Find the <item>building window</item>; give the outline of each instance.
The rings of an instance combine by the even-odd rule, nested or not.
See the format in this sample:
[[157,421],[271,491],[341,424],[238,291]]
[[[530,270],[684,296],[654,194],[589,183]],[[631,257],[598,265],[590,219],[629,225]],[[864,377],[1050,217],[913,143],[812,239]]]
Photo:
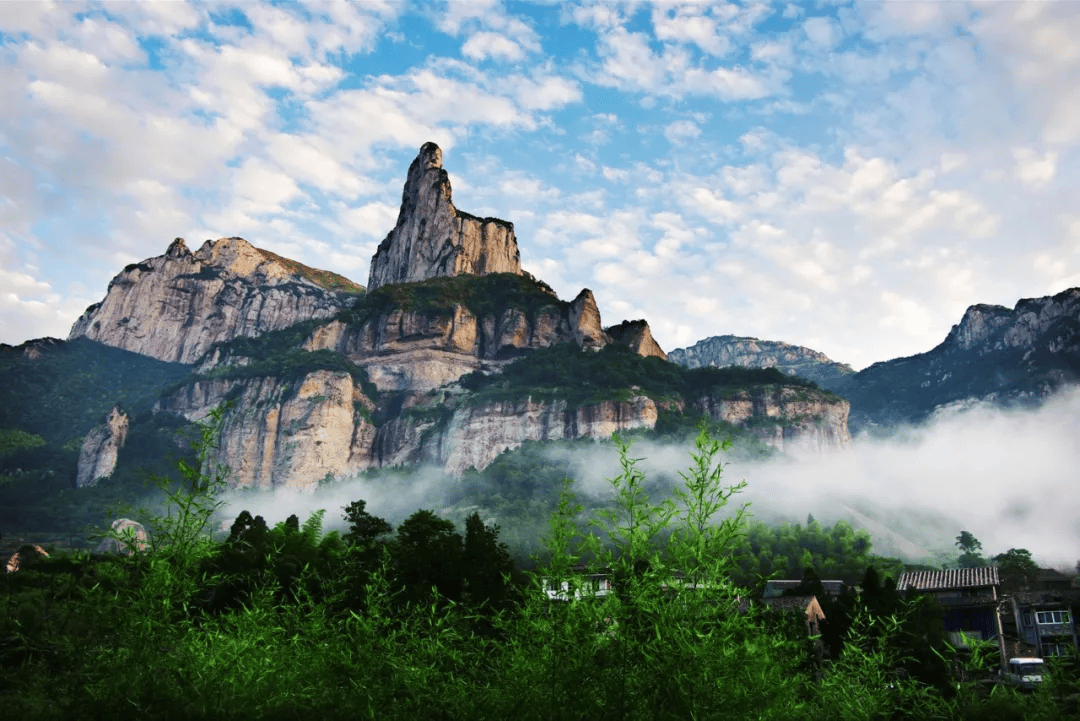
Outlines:
[[1021,616],[1021,621],[1023,626],[1028,627],[1032,626],[1032,616],[1030,612],[1024,611]]
[[1069,615],[1068,611],[1062,611],[1040,611],[1036,612],[1037,620],[1039,624],[1057,624],[1069,623]]
[[1064,656],[1071,655],[1071,647],[1069,644],[1055,643],[1047,643],[1043,645],[1043,655],[1048,657],[1051,656]]

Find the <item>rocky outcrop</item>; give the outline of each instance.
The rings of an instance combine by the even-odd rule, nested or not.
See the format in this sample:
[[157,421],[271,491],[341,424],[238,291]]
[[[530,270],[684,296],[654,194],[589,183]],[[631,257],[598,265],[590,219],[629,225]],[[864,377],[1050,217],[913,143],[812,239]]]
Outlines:
[[96,484],[98,480],[110,477],[115,469],[119,451],[125,443],[130,419],[115,405],[108,415],[104,424],[95,428],[85,437],[80,453],[77,466],[76,487],[80,488]]
[[133,520],[121,518],[113,521],[111,525],[111,530],[117,537],[110,536],[102,540],[96,548],[94,552],[99,554],[112,553],[123,555],[131,555],[132,549],[127,542],[127,540],[133,541],[135,548],[141,551],[147,550],[149,543],[147,531],[141,524]]
[[24,544],[20,549],[9,557],[5,565],[6,573],[13,573],[17,571],[22,567],[30,565],[39,559],[49,557],[47,551],[37,544]]
[[1061,387],[1080,383],[1080,288],[1073,288],[1053,296],[1020,300],[1013,309],[983,304],[971,306],[941,344],[925,353],[875,364],[838,383],[834,390],[851,400],[853,431],[887,429],[897,424],[922,422],[937,415],[946,415],[981,401],[1002,405],[1036,406]]
[[653,339],[647,321],[641,319],[632,321],[624,321],[620,324],[606,329],[606,332],[613,342],[618,342],[627,345],[638,354],[647,357],[657,357],[668,361],[668,356]]
[[756,338],[723,335],[705,339],[688,348],[672,350],[668,355],[668,360],[688,368],[739,366],[749,368],[769,368],[774,367],[783,372],[813,381],[826,388],[831,388],[841,379],[855,372],[849,365],[833,361],[822,353],[811,349],[782,342],[760,340]]
[[169,362],[194,363],[215,343],[239,336],[255,336],[313,318],[329,318],[353,303],[363,288],[333,273],[312,269],[250,245],[240,237],[208,241],[195,253],[188,250],[182,238],[175,239],[165,254],[127,267],[111,281],[105,300],[88,308],[72,328],[69,339],[83,337]]
[[371,262],[368,284],[369,292],[387,284],[422,281],[430,278],[463,274],[521,273],[520,256],[512,223],[494,218],[478,218],[454,208],[448,173],[442,168],[442,150],[435,144],[430,142],[423,145],[409,168],[396,226],[380,244]]
[[781,386],[761,386],[722,396],[706,395],[693,400],[690,407],[708,415],[712,420],[726,422],[750,431],[768,445],[788,453],[801,454],[843,449],[851,442],[848,424],[850,405],[847,401],[832,394],[803,387]]
[[592,291],[586,288],[581,291],[571,304],[570,309],[570,317],[571,325],[574,329],[575,340],[582,349],[598,350],[610,342],[610,337],[604,332],[599,311]]

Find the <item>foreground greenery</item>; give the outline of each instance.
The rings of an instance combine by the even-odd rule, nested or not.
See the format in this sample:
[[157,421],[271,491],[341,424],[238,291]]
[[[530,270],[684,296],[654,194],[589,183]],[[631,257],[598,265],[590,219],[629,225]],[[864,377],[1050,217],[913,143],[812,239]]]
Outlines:
[[[745,530],[743,508],[718,521],[718,515],[743,486],[724,486],[717,457],[723,447],[701,430],[682,486],[669,498],[654,501],[627,445],[620,442],[622,472],[610,481],[615,507],[593,513],[583,532],[570,481],[565,484],[545,537],[549,558],[540,574],[516,574],[498,537],[499,529],[470,516],[463,535],[430,511],[419,511],[394,530],[358,501],[344,509],[349,532],[321,534],[321,510],[301,525],[295,515],[270,529],[263,518],[241,512],[225,541],[215,543],[206,531],[228,471],[186,462],[168,515],[154,520],[147,550],[126,539],[131,556],[62,556],[38,561],[4,577],[0,597],[0,691],[5,717],[25,719],[99,718],[119,712],[150,718],[690,719],[1064,718],[1070,687],[1061,668],[1036,693],[1026,697],[1000,687],[985,695],[945,675],[929,680],[903,672],[921,609],[895,597],[849,599],[849,625],[829,659],[821,659],[799,616],[773,615],[745,602],[748,591],[733,582],[734,553]],[[571,566],[588,556],[594,568],[610,568],[616,591],[600,598],[551,603],[543,592],[542,576],[572,579]],[[951,650],[938,639],[915,640],[951,664]],[[214,430],[205,427],[194,456],[205,462]]]

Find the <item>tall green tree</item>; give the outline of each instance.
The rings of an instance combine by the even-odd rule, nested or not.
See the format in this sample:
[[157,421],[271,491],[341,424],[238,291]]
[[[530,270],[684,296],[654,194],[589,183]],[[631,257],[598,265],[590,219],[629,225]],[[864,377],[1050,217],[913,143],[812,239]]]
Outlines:
[[959,568],[965,568],[982,567],[987,565],[986,561],[978,552],[982,550],[982,545],[969,531],[963,531],[956,538],[955,545],[962,551],[957,561]]
[[992,559],[998,567],[1002,590],[1006,592],[1013,592],[1028,589],[1034,586],[1038,578],[1039,568],[1032,558],[1030,552],[1026,549],[1017,549],[1013,548],[1004,553],[999,554]]

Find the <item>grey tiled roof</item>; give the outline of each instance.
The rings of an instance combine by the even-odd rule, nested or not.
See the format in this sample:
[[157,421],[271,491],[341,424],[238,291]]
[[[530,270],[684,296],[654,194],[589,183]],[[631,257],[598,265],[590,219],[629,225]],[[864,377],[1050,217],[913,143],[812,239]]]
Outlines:
[[924,571],[908,572],[901,574],[897,586],[897,591],[918,590],[930,591],[959,589],[964,588],[974,588],[999,585],[998,567],[989,567],[950,569],[939,571]]

